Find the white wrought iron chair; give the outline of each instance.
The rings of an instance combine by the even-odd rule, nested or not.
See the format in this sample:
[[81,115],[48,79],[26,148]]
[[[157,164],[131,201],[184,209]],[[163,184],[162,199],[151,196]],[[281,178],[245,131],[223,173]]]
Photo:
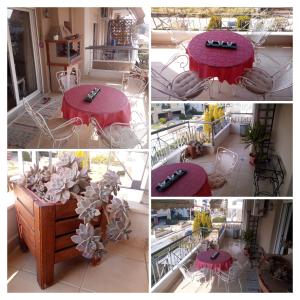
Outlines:
[[[209,90],[209,95],[211,98],[211,91],[210,87],[213,82],[213,78],[209,78],[201,79],[196,72],[189,71],[188,69],[189,57],[185,54],[175,54],[163,68],[158,71],[151,67],[151,78],[152,80],[151,85],[153,89],[163,94],[168,96],[168,100],[172,100],[170,99],[173,98],[184,101],[194,99],[199,95],[206,90]],[[174,63],[178,63],[180,68],[183,71],[171,78],[167,78],[164,72]]]
[[264,100],[267,95],[272,95],[285,90],[293,86],[293,67],[292,60],[271,75],[263,69],[255,67],[246,71],[244,75],[237,78],[236,81],[242,87],[255,94],[259,97],[263,97]]
[[213,189],[222,187],[227,181],[229,177],[235,168],[237,164],[238,160],[238,154],[230,150],[223,147],[218,147],[216,155],[216,158],[214,167],[214,171],[210,174],[208,175],[208,179],[210,187]]
[[139,96],[143,94],[148,84],[147,79],[147,74],[141,69],[135,66],[133,70],[128,74],[129,73],[124,73],[123,75],[122,84],[122,88],[124,92],[130,96]]
[[215,273],[218,278],[218,288],[220,280],[224,282],[225,284],[226,290],[229,294],[230,290],[230,284],[234,282],[238,282],[240,287],[241,292],[243,292],[242,285],[240,279],[241,270],[238,265],[233,264],[229,269],[228,272],[218,271]]
[[104,128],[102,128],[96,119],[92,117],[90,120],[94,128],[95,132],[101,139],[103,143],[107,146],[111,148],[126,149],[130,149],[138,147],[142,148],[144,143],[144,139],[148,132],[146,123],[142,121],[142,117],[136,112],[132,112],[132,117],[135,113],[141,121],[139,121],[135,117],[131,123],[114,123]]
[[44,135],[53,142],[52,148],[60,148],[63,142],[67,141],[69,139],[74,135],[78,136],[77,137],[77,148],[79,148],[79,136],[78,132],[81,130],[82,120],[78,117],[73,118],[68,120],[63,118],[53,118],[46,121],[42,115],[39,111],[34,111],[28,102],[29,101],[24,101],[24,106],[26,111],[32,119],[37,127],[39,128],[40,132],[37,148],[39,148],[40,144],[41,137]]
[[170,29],[166,29],[166,30],[168,33],[171,41],[176,47],[178,49],[184,53],[186,53],[187,48],[190,41],[190,39],[185,39],[179,40],[176,36],[175,32],[174,31]]
[[259,64],[261,63],[261,59],[259,56],[261,55],[266,57],[271,60],[279,66],[279,62],[275,60],[272,56],[270,56],[263,52],[259,52],[258,49],[263,46],[270,35],[272,31],[276,31],[276,29],[275,18],[267,18],[269,19],[261,18],[252,18],[251,22],[250,22],[248,31],[249,39],[251,42],[254,48],[255,56],[255,61],[258,65]]
[[63,94],[68,90],[80,84],[80,70],[72,69],[72,71],[71,72],[65,71],[60,71],[56,73],[56,77],[59,85],[59,88]]
[[195,280],[200,282],[202,285],[202,282],[203,278],[205,283],[207,281],[207,277],[209,274],[209,270],[204,268],[205,269],[202,269],[194,271],[189,270],[187,266],[183,264],[182,263],[179,267],[179,269],[181,272],[184,278],[187,282],[182,288],[182,289]]

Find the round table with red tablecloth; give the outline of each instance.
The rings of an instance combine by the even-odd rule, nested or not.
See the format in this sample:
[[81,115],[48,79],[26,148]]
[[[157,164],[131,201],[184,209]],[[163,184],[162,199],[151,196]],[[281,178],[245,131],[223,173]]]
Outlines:
[[[217,77],[220,82],[226,81],[230,84],[236,83],[236,79],[238,76],[242,76],[247,68],[252,68],[254,60],[254,50],[250,40],[239,34],[230,31],[216,30],[200,33],[190,41],[187,49],[187,53],[189,57],[189,66],[191,71],[197,72],[200,78]],[[214,48],[206,47],[206,42],[210,40],[236,43],[237,49],[234,50],[222,48]]]
[[197,255],[195,263],[195,268],[199,269],[206,268],[211,270],[220,271],[228,271],[231,266],[233,262],[233,259],[231,255],[227,252],[222,250],[218,250],[219,253],[218,258],[217,256],[214,260],[210,258],[212,254],[214,254],[217,250],[209,249],[209,250],[201,252]]
[[[131,110],[129,101],[126,95],[122,91],[105,85],[95,84],[91,84],[87,85],[82,85],[72,88],[64,93],[62,104],[63,117],[68,119],[79,116],[84,124],[89,124],[91,116],[93,117],[98,121],[99,125],[103,128],[113,123],[129,123],[131,119]],[[84,99],[90,91],[97,87],[101,89],[91,103],[85,102]]]
[[[208,179],[207,175],[205,171],[201,166],[191,163],[176,163],[172,164],[164,165],[153,170],[151,176],[151,195],[154,197],[184,196],[211,196],[211,190],[208,184]],[[168,176],[172,175],[175,171],[181,169],[188,171],[188,172],[169,187],[169,188],[162,192],[156,191],[156,186],[161,182],[165,180]]]

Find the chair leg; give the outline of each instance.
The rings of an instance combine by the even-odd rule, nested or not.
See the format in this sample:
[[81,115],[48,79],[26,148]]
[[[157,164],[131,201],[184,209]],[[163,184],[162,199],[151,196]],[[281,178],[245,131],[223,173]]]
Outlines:
[[222,85],[220,81],[218,83],[218,93],[221,93],[221,89]]
[[238,277],[238,281],[240,286],[241,292],[243,292],[242,285],[240,279]]
[[40,142],[42,134],[42,131],[39,136],[37,148],[41,147],[40,146]]
[[79,135],[76,131],[77,139],[77,149],[79,149]]

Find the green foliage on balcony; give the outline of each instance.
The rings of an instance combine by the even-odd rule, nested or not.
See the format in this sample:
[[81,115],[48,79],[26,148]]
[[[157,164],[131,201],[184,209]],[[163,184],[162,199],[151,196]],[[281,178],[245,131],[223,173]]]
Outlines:
[[210,19],[207,29],[209,30],[214,29],[220,29],[222,26],[222,17],[218,16],[212,16]]
[[249,26],[251,18],[250,16],[238,16],[237,19],[237,26],[238,30],[243,31],[247,31],[249,28]]

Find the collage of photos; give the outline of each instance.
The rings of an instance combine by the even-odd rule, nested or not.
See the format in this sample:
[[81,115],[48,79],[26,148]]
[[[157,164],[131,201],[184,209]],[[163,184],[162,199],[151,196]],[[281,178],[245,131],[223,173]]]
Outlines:
[[142,7],[7,7],[7,251],[7,293],[275,293],[293,293],[293,7],[152,7]]

